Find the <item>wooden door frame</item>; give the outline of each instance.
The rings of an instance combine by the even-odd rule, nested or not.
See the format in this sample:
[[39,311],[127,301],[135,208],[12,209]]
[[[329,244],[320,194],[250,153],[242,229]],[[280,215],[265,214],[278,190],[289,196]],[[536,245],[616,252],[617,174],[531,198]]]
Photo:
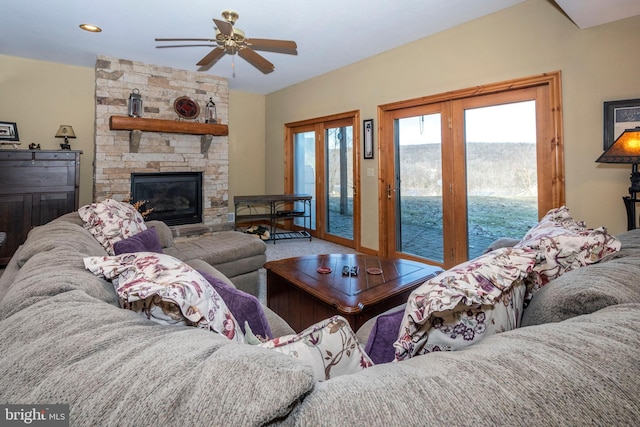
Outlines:
[[[285,166],[284,188],[286,193],[293,193],[294,186],[293,177],[294,152],[293,147],[294,133],[314,130],[316,138],[315,143],[317,152],[316,159],[316,230],[312,230],[312,236],[324,239],[359,250],[361,249],[361,234],[360,171],[360,139],[361,131],[360,110],[356,110],[295,122],[285,123],[284,168]],[[322,205],[325,205],[326,187],[325,178],[326,174],[325,155],[325,139],[324,132],[329,123],[349,120],[353,128],[353,175],[353,219],[354,223],[353,242],[345,238],[327,233],[324,229],[324,224],[326,220],[324,209],[317,209],[319,200],[323,200]]]
[[[386,126],[379,129],[387,134],[380,133],[380,140],[388,141],[387,145],[380,142],[379,147],[380,152],[379,161],[381,184],[383,189],[380,218],[380,226],[385,228],[385,246],[380,241],[379,248],[384,248],[383,257],[400,257],[416,261],[423,262],[422,258],[401,252],[389,250],[388,243],[396,224],[385,220],[393,215],[396,207],[397,199],[395,176],[390,175],[395,166],[390,162],[382,162],[381,159],[395,159],[395,130],[393,126]],[[441,129],[447,128],[450,121],[451,109],[448,102],[436,102],[387,111],[387,118],[393,120],[420,115],[441,114]],[[447,164],[443,164],[442,173],[443,186],[452,181],[453,169]],[[451,150],[451,132],[441,132],[441,150]],[[449,198],[443,198],[443,210],[450,210],[451,206]],[[450,217],[445,217],[443,227],[454,227]],[[451,157],[443,152],[443,157]],[[445,252],[449,249],[445,246]]]
[[[536,116],[546,122],[537,124],[538,176],[547,180],[550,187],[548,192],[539,192],[538,213],[540,217],[549,209],[565,204],[563,130],[561,95],[561,70],[528,77],[479,86],[391,103],[378,106],[378,128],[380,156],[378,160],[379,174],[378,198],[379,202],[379,246],[381,256],[391,256],[387,243],[390,239],[387,190],[389,184],[393,185],[393,162],[387,161],[394,158],[393,147],[393,127],[391,116],[395,111],[419,106],[465,99],[485,95],[511,91],[516,89],[548,87],[548,99],[544,97],[546,105],[536,105]],[[540,158],[550,159],[551,165],[542,172]],[[548,133],[542,132],[543,128],[549,129]],[[402,254],[408,258],[413,257]],[[445,173],[443,169],[443,181]],[[550,170],[551,174],[546,173]]]

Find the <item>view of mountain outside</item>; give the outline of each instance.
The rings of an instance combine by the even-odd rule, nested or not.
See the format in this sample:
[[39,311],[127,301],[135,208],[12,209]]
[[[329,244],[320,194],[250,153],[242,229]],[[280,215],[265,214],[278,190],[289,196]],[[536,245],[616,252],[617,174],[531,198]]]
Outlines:
[[502,237],[521,238],[538,220],[537,203],[536,118],[534,101],[523,102],[465,110],[466,161],[467,181],[467,213],[469,244],[469,259],[475,258],[480,255],[493,240]]
[[[468,250],[470,259],[477,257],[495,240],[501,237],[521,238],[538,220],[537,203],[536,133],[535,101],[527,101],[465,110]],[[397,120],[398,140],[396,146],[397,168],[400,178],[396,211],[398,235],[397,250],[443,263],[443,234],[441,128],[440,113]],[[330,128],[326,132],[327,231],[332,234],[353,239],[353,129],[349,127]],[[315,132],[296,134],[295,152],[296,182],[295,191],[314,195],[312,211],[312,229],[315,229]]]
[[[465,110],[468,246],[470,259],[477,257],[494,240],[501,237],[521,238],[537,221],[537,189],[535,107],[534,101],[523,102]],[[397,248],[403,252],[442,262],[444,258],[442,246],[443,239],[442,176],[440,133],[440,114],[398,119],[399,140],[397,146],[398,168],[400,172],[399,198],[395,217],[400,218]]]

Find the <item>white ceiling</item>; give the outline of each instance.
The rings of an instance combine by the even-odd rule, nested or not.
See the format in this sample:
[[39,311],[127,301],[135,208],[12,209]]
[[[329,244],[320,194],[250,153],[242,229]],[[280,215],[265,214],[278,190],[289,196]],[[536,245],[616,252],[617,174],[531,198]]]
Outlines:
[[578,27],[583,29],[611,22],[633,16],[640,15],[640,0],[554,0]]
[[[226,0],[222,2],[209,0],[105,0],[101,1],[83,0],[3,0],[1,10],[3,22],[0,26],[0,54],[30,58],[74,65],[94,67],[96,54],[195,71],[198,67],[194,65],[214,47],[157,48],[154,38],[208,38],[214,36],[213,17],[221,19],[220,12],[225,9],[235,10],[241,15],[235,26],[245,31],[247,37],[293,40],[298,44],[298,56],[264,52],[259,52],[276,66],[275,72],[264,75],[240,58],[226,55],[207,72],[228,78],[230,88],[260,94],[266,94],[494,12],[527,0],[271,0]],[[555,0],[581,29],[640,13],[640,0]],[[77,28],[80,23],[91,23],[104,29],[101,33],[88,33]],[[235,67],[235,78],[232,71],[232,59]]]

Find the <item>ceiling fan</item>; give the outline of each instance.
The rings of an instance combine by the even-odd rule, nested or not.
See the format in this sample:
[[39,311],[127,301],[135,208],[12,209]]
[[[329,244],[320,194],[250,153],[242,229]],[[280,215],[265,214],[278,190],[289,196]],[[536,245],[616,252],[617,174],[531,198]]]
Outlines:
[[[213,18],[216,28],[215,39],[203,38],[155,38],[156,42],[201,42],[218,43],[216,47],[196,64],[200,67],[197,71],[207,71],[226,54],[233,55],[237,54],[265,74],[274,71],[275,67],[272,63],[256,52],[255,50],[297,55],[297,45],[294,41],[267,39],[246,38],[243,31],[233,26],[239,17],[238,13],[231,10],[225,10],[221,14],[225,21]],[[199,46],[197,44],[196,45],[158,46],[159,48],[172,47]]]

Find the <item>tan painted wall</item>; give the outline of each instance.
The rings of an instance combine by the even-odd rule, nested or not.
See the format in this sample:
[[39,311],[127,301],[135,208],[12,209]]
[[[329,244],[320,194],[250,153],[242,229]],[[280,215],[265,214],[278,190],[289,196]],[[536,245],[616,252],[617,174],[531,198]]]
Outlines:
[[[95,104],[94,100],[95,68],[71,66],[10,56],[0,55],[0,120],[17,123],[21,145],[19,149],[27,149],[31,142],[40,143],[42,149],[59,149],[59,141],[54,136],[60,124],[71,124],[78,138],[71,141],[72,148],[83,150],[81,161],[80,206],[92,202],[93,184],[93,165],[95,148],[94,133]],[[265,96],[236,91],[230,91],[229,146],[230,169],[229,196],[230,205],[229,210],[233,211],[233,195],[265,194],[265,145],[264,141],[265,123]],[[9,146],[4,146],[0,149],[14,149]]]
[[265,183],[265,96],[237,91],[230,91],[229,132],[229,209],[233,212],[233,195],[264,195],[266,190]]
[[[626,229],[626,215],[621,197],[627,194],[631,165],[597,165],[594,161],[602,152],[603,101],[640,98],[640,16],[588,29],[581,30],[546,0],[529,0],[513,7],[270,94],[266,97],[267,193],[277,193],[283,190],[283,147],[285,123],[358,109],[363,119],[374,118],[377,126],[377,105],[558,70],[562,70],[567,204],[576,218],[586,220],[589,226],[606,225],[613,234]],[[377,154],[375,160],[363,160],[361,170],[362,212],[368,212],[362,220],[362,244],[365,248],[378,249],[377,186],[378,162],[383,160]],[[375,168],[375,177],[367,177],[366,168]]]
[[[94,101],[94,70],[90,68],[73,66],[0,55],[0,120],[17,123],[20,143],[19,149],[27,149],[30,143],[40,144],[41,148],[54,150],[59,149],[60,139],[56,139],[55,134],[61,124],[72,125],[77,138],[69,141],[72,149],[82,150],[80,173],[80,205],[90,203],[92,197],[93,179],[95,102]],[[1,149],[14,149],[5,144]]]

